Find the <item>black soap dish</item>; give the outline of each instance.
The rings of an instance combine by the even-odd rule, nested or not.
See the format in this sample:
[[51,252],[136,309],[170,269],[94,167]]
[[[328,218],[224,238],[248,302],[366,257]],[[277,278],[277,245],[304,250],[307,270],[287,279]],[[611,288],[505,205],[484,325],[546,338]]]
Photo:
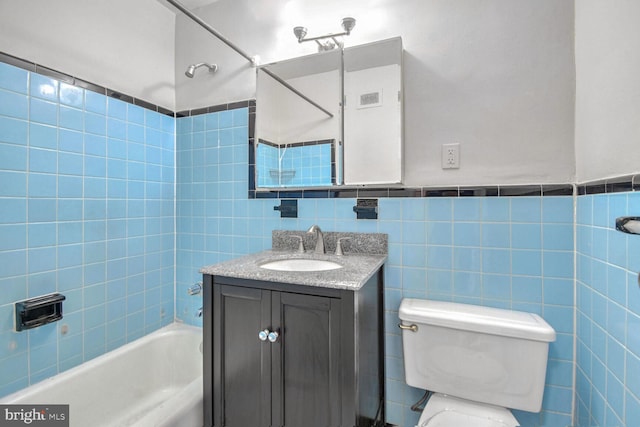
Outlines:
[[55,293],[17,302],[15,302],[15,327],[16,331],[27,330],[53,322],[60,320],[63,316],[62,311],[62,303],[66,298],[63,294]]
[[280,206],[274,206],[274,211],[280,211],[281,218],[297,218],[298,212],[297,199],[288,200],[284,199],[281,199]]
[[357,204],[353,208],[353,210],[356,214],[357,219],[378,219],[378,199],[357,199]]

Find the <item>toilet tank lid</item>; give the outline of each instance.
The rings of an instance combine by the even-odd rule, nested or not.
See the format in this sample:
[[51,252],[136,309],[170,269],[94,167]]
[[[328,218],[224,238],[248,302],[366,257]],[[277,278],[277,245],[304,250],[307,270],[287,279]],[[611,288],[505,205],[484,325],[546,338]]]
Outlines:
[[445,327],[461,330],[485,333],[495,335],[538,341],[551,342],[555,341],[556,335],[555,331],[544,319],[533,313],[509,310],[466,304],[418,299],[404,298],[401,303],[399,310],[399,316],[402,321]]

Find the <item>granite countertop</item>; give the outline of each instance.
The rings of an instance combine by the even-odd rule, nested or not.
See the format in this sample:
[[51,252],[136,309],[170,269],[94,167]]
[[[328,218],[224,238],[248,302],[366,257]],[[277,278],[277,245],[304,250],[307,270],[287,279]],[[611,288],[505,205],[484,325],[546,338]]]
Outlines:
[[[204,267],[199,272],[204,274],[245,279],[287,283],[308,286],[352,290],[359,290],[366,282],[386,261],[386,254],[347,254],[340,256],[329,254],[316,254],[312,252],[299,253],[294,251],[267,250],[259,253],[252,254]],[[301,272],[297,271],[279,271],[263,269],[259,265],[272,261],[299,258],[334,261],[344,266],[334,270]]]

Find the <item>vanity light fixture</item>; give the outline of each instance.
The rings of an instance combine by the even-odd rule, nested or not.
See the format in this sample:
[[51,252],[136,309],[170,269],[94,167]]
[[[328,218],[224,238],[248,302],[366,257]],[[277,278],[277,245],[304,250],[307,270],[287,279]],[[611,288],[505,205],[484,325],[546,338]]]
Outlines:
[[[318,50],[319,52],[331,50],[337,47],[341,49],[344,47],[344,43],[336,39],[336,37],[350,35],[350,33],[355,26],[356,20],[351,17],[346,17],[342,19],[341,24],[344,31],[340,33],[330,34],[315,37],[305,38],[308,31],[306,27],[298,26],[294,27],[293,31],[299,43],[310,41],[315,41],[318,45]],[[329,39],[331,40],[324,40]]]

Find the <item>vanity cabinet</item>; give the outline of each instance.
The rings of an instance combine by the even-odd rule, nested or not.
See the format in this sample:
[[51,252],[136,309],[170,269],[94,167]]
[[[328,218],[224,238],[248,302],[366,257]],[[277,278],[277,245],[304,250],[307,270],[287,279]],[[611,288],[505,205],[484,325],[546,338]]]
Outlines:
[[384,385],[382,272],[381,268],[359,290],[351,290],[297,285],[210,275],[204,275],[204,406],[205,426],[254,427],[282,426],[287,427],[361,427],[375,425],[375,420],[384,420]]

